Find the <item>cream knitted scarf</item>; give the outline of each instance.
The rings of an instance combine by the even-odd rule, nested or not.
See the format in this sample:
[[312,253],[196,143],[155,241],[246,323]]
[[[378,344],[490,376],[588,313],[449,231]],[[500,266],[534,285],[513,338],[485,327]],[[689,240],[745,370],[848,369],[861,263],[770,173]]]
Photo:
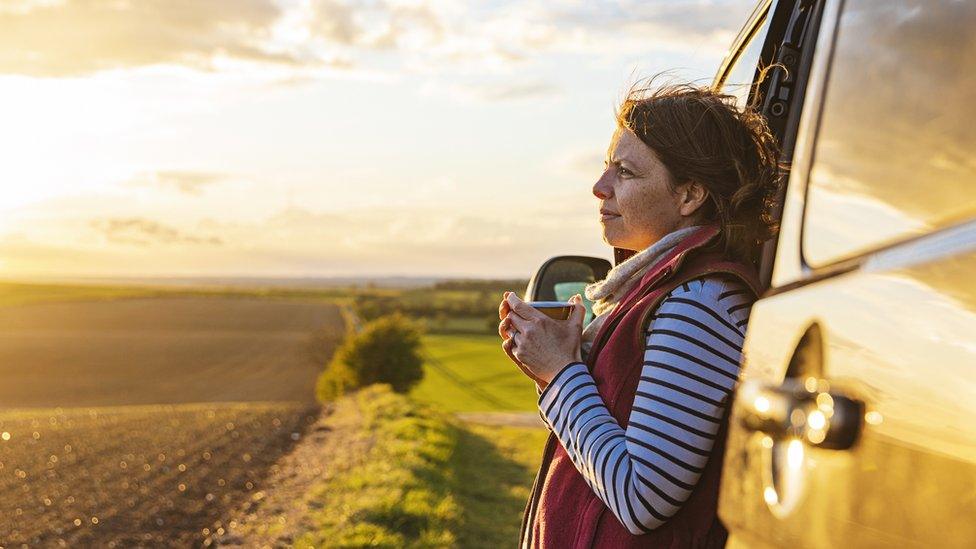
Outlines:
[[595,318],[583,329],[581,347],[582,355],[585,359],[601,326],[620,299],[627,294],[643,276],[649,268],[670,251],[685,237],[701,227],[696,225],[678,229],[666,235],[645,249],[635,254],[611,269],[605,279],[587,285],[584,291],[586,298],[593,302],[592,309]]

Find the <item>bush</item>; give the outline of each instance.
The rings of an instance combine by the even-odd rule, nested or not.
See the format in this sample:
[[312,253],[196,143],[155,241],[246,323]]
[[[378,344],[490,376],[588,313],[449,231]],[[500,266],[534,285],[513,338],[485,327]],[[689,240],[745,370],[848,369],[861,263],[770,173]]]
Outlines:
[[411,320],[399,313],[395,313],[368,322],[359,333],[350,335],[337,350],[329,364],[319,377],[316,389],[318,400],[328,402],[354,389],[377,383],[388,383],[396,392],[405,393],[423,378],[423,367],[421,329]]

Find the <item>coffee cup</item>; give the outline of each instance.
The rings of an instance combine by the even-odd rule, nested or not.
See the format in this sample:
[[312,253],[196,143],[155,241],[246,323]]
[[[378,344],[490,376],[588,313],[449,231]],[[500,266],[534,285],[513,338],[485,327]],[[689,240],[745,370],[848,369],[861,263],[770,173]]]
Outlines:
[[559,320],[565,320],[569,318],[573,308],[573,304],[561,301],[528,301],[527,304],[542,312],[551,318]]

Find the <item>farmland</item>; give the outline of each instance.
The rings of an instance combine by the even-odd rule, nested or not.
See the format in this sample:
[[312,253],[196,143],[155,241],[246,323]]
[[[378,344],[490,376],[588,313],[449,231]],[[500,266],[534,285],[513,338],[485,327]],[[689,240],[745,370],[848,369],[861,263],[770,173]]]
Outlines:
[[341,335],[341,321],[334,306],[305,302],[237,298],[179,297],[168,298],[37,304],[29,306],[0,308],[0,362],[5,382],[0,385],[0,401],[4,407],[43,406],[107,406],[127,404],[163,404],[230,401],[313,401],[311,387],[322,364],[316,342]]
[[431,334],[425,337],[426,369],[423,381],[411,391],[411,396],[420,401],[435,405],[442,409],[454,412],[528,412],[530,416],[535,417],[537,394],[533,383],[518,370],[502,351],[499,336]]
[[336,305],[313,301],[189,295],[144,297],[111,295],[111,299],[24,303],[0,308],[0,512],[0,546],[31,545],[198,545],[222,534],[235,509],[248,500],[274,475],[277,460],[302,438],[319,413],[312,392],[315,378],[345,329]]
[[212,405],[143,406],[4,413],[1,429],[10,436],[0,451],[0,509],[0,536],[10,545],[21,543],[44,546],[63,543],[69,546],[156,544],[197,545],[210,534],[219,535],[227,514],[251,496],[270,473],[274,463],[302,435],[305,425],[314,419],[317,410],[295,404],[224,404]]

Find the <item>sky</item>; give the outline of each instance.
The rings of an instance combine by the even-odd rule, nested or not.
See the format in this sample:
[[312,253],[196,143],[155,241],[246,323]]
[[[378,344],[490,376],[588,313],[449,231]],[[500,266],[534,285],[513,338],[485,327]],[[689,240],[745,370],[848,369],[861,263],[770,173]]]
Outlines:
[[669,70],[673,78],[709,83],[733,37],[752,9],[752,0],[539,1],[153,0],[0,0],[0,278],[100,276],[419,276],[527,278],[547,257],[569,253],[610,257],[613,250],[603,242],[592,185],[600,173],[613,126],[613,107],[636,79]]

